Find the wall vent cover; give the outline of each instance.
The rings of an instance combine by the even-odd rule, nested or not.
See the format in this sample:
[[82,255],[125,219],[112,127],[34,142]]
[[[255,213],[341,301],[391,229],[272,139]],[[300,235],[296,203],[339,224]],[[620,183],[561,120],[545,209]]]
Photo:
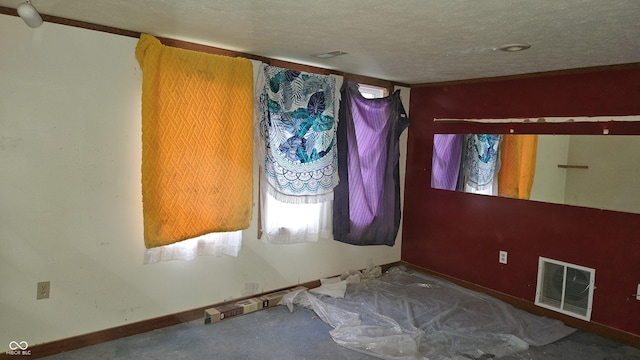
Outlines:
[[539,257],[539,263],[536,296],[535,304],[539,306],[581,319],[589,321],[591,316],[592,305],[595,280],[595,269],[585,267],[547,258]]

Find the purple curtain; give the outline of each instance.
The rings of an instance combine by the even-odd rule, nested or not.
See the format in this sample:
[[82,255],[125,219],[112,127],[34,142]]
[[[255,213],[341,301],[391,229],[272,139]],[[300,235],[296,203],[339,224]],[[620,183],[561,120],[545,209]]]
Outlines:
[[357,83],[346,80],[342,87],[337,133],[338,167],[340,182],[334,190],[334,239],[356,245],[393,245],[400,225],[399,150],[399,136],[410,124],[401,101],[399,90],[387,97],[378,99],[366,99],[359,92]]
[[461,160],[464,134],[434,134],[434,141],[432,163],[432,173],[431,184],[432,188],[448,190],[456,190]]

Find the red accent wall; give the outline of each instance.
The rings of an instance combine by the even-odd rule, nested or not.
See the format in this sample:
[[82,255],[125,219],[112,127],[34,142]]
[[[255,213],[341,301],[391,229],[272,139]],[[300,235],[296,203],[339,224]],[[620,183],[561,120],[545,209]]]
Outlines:
[[[410,109],[411,123],[409,128],[403,223],[402,259],[413,264],[532,302],[535,298],[538,257],[543,256],[597,269],[592,321],[640,336],[640,302],[631,297],[640,282],[640,215],[570,206],[436,190],[430,187],[431,159],[434,133],[508,133],[511,128],[517,133],[602,134],[603,127],[609,129],[611,136],[619,134],[640,134],[640,122],[625,123],[501,124],[458,124],[434,123],[433,118],[491,118],[573,116],[640,115],[640,67],[631,67],[623,69],[528,78],[412,88]],[[499,250],[508,251],[508,265],[498,264]]]

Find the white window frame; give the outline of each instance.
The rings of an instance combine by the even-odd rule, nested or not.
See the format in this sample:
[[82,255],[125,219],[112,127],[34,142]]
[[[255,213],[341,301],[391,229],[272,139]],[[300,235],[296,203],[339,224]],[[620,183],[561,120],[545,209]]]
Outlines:
[[363,97],[368,98],[366,99],[382,98],[388,95],[388,91],[386,88],[367,84],[363,84],[359,83],[359,87],[358,88]]

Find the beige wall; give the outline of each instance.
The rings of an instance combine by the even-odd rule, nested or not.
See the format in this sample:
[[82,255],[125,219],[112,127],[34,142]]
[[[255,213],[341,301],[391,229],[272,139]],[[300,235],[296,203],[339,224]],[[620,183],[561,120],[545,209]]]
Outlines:
[[640,187],[640,145],[640,137],[636,136],[601,135],[571,135],[568,160],[572,165],[586,165],[589,169],[567,169],[567,174],[565,203],[581,206],[635,213],[640,213],[640,195],[637,191]]
[[[640,203],[637,189],[640,187],[640,169],[637,165],[640,161],[640,137],[633,135],[628,136],[614,135],[539,135],[535,178],[531,195],[531,200],[634,213],[640,213]],[[572,168],[559,168],[557,164],[588,166],[588,169]]]
[[[30,29],[17,17],[0,15],[0,209],[0,351],[6,351],[10,341],[25,341],[34,345],[191,309],[259,292],[263,292],[337,274],[347,270],[364,268],[371,262],[378,265],[400,260],[400,234],[395,246],[357,247],[334,241],[322,241],[313,244],[269,245],[257,239],[255,206],[251,227],[244,232],[243,249],[238,257],[202,257],[190,262],[175,261],[143,266],[142,212],[140,187],[140,104],[141,72],[133,54],[137,39],[46,23],[39,29]],[[51,280],[51,298],[36,301],[36,282]],[[407,131],[401,138],[401,175],[403,184]],[[408,89],[403,89],[403,100],[408,111]]]

